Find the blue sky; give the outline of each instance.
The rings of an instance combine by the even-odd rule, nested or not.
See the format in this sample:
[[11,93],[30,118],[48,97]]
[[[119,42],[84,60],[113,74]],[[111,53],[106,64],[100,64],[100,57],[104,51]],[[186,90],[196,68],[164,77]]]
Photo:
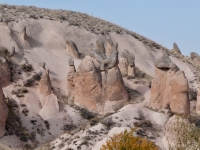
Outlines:
[[176,42],[184,55],[189,55],[192,51],[196,52],[200,54],[200,1],[196,0],[135,0],[51,0],[53,1],[47,0],[0,0],[0,3],[18,5],[30,5],[40,7],[50,8],[55,9],[63,9],[81,12],[112,22],[146,37],[153,40],[158,43],[170,49],[172,49],[173,42]]

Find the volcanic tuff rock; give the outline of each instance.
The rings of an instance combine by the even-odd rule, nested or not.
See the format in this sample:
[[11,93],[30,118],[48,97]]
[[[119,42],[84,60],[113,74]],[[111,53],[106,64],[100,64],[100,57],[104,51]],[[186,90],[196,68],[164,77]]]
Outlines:
[[58,100],[56,96],[57,95],[51,94],[46,98],[45,103],[42,109],[40,110],[39,115],[45,120],[47,120],[51,118],[56,117],[59,113],[59,109]]
[[164,52],[160,52],[160,54],[158,58],[156,59],[155,66],[158,68],[163,69],[167,69],[171,68],[172,62],[169,57],[169,56],[165,50]]
[[173,47],[172,51],[173,53],[181,55],[182,54],[177,44],[175,43],[173,43]]
[[129,64],[127,59],[125,58],[119,58],[119,68],[123,77],[128,75],[128,70]]
[[47,95],[51,94],[51,83],[49,75],[49,71],[47,68],[42,74],[39,84],[38,89],[40,93],[46,96],[49,96]]
[[92,111],[98,111],[98,106],[100,105],[101,101],[101,87],[102,89],[101,80],[101,75],[99,70],[95,67],[91,57],[90,56],[86,56],[81,63],[78,68],[74,75],[75,94],[75,96],[74,103],[80,106],[88,109]]
[[11,77],[11,73],[9,65],[5,59],[3,58],[1,58],[0,62],[0,66],[1,70],[0,68],[1,81],[2,87],[5,87],[9,85],[10,83]]
[[200,114],[200,87],[198,90],[197,97],[196,110],[197,113]]
[[6,132],[5,127],[6,121],[8,114],[9,111],[7,105],[5,101],[5,97],[3,93],[2,86],[0,83],[0,111],[1,115],[0,120],[0,137],[4,136],[5,132]]
[[[89,56],[86,56],[81,63],[78,68],[77,71],[74,76],[75,92],[75,96],[74,103],[80,106],[95,112],[112,111],[114,106],[121,104],[121,105],[125,103],[128,99],[128,94],[125,88],[122,77],[121,73],[118,67],[118,44],[116,43],[109,47],[109,52],[107,52],[107,58],[103,52],[104,51],[97,49],[93,49],[89,54]],[[94,61],[99,64],[99,68],[95,66]]]
[[184,72],[180,71],[176,71],[173,76],[169,78],[170,92],[170,108],[172,112],[178,114],[189,115],[190,113],[190,104],[188,94],[189,87],[187,78],[185,76]]
[[[170,109],[174,113],[187,115],[190,114],[190,106],[188,94],[189,87],[187,79],[185,76],[184,72],[180,71],[178,67],[174,64],[173,64],[168,56],[168,55],[165,54],[160,56],[163,56],[159,58],[156,62],[159,67],[155,68],[155,74],[156,74],[152,82],[151,87],[151,97],[150,101],[149,106],[157,110],[163,110]],[[164,58],[163,61],[161,58]],[[167,68],[170,67],[172,68]]]
[[66,53],[70,56],[74,58],[80,59],[78,58],[80,58],[80,54],[76,45],[73,41],[67,40],[66,43]]
[[74,98],[74,89],[75,91],[74,87],[74,83],[73,78],[74,80],[74,75],[76,71],[74,64],[74,62],[72,58],[70,58],[69,61],[69,68],[70,66],[67,76],[67,90],[68,88],[67,92],[68,98],[68,103],[71,103]]
[[193,52],[191,52],[190,55],[191,58],[194,66],[197,66],[195,67],[200,68],[200,57],[197,53]]
[[[127,75],[132,76],[134,77],[135,75],[135,58],[134,54],[130,53],[128,50],[124,49],[124,51],[122,53],[121,57],[127,59],[128,63],[128,70]],[[120,71],[123,72],[123,70]],[[124,74],[126,74],[125,72]]]

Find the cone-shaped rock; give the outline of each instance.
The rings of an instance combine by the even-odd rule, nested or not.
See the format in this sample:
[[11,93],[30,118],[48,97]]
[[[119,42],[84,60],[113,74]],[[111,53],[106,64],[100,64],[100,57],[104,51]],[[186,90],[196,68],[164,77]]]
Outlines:
[[81,63],[78,68],[77,71],[74,76],[75,92],[75,96],[74,103],[79,106],[85,108],[86,108],[91,111],[98,111],[99,107],[97,106],[101,105],[101,87],[102,89],[101,82],[101,75],[100,73],[94,65],[91,57],[90,56],[86,56]]
[[59,113],[59,108],[58,101],[56,95],[52,94],[50,94],[45,101],[45,103],[42,109],[40,110],[39,115],[45,120],[47,120],[53,117],[56,117]]
[[40,80],[38,88],[40,93],[46,96],[49,96],[47,95],[51,94],[51,84],[49,75],[49,71],[47,68],[43,73]]

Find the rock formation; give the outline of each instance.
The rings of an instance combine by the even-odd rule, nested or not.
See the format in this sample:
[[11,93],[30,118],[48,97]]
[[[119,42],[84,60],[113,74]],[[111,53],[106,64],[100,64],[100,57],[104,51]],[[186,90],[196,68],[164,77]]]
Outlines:
[[155,65],[157,68],[163,69],[167,69],[171,68],[172,64],[172,63],[166,51],[162,52],[161,52],[156,60]]
[[58,100],[56,96],[57,95],[51,94],[50,94],[45,101],[45,103],[42,109],[40,110],[39,115],[45,120],[49,120],[51,118],[56,117],[59,113],[59,107]]
[[193,52],[191,52],[190,55],[191,58],[194,66],[197,66],[195,67],[200,68],[200,57],[197,53]]
[[96,43],[98,50],[105,54],[105,50],[104,43],[102,41],[98,40],[97,39]]
[[105,112],[109,112],[110,110],[114,110],[119,108],[123,106],[126,101],[127,103],[128,97],[129,99],[128,94],[124,85],[124,84],[121,73],[118,67],[118,52],[116,48],[116,47],[115,43],[112,48],[112,52],[108,58],[108,68],[104,71],[106,72],[102,72],[102,80],[103,90],[102,92],[103,98],[105,102],[104,110]]
[[167,53],[162,53],[155,63],[156,68],[155,69],[155,76],[152,82],[151,87],[151,97],[149,105],[152,108],[157,110],[162,111],[169,109],[174,113],[184,115],[188,115],[190,112],[190,106],[188,94],[189,87],[187,79],[185,76],[184,72],[178,70],[180,69],[176,66],[176,65],[172,63]]
[[6,131],[5,129],[6,121],[8,114],[9,111],[6,103],[4,94],[3,93],[2,86],[0,83],[0,110],[1,112],[0,123],[1,121],[0,126],[0,137],[4,136],[4,135]]
[[[127,72],[123,72],[125,71],[127,70],[125,70],[121,67],[120,68],[120,70],[124,76],[125,75],[133,76],[134,78],[135,74],[135,58],[134,54],[130,53],[129,52],[129,51],[125,49],[122,53],[121,57],[125,59],[127,59],[128,63],[128,68]],[[122,64],[120,64],[120,63],[124,63],[120,61],[119,63],[119,66],[122,66],[124,65]]]
[[46,63],[44,62],[42,62],[38,64],[38,66],[44,69],[45,69],[45,67]]
[[182,55],[182,54],[177,44],[175,43],[173,43],[173,47],[172,52],[175,54]]
[[128,70],[129,64],[127,59],[125,58],[119,58],[119,68],[123,77],[128,75]]
[[15,48],[16,47],[12,46],[10,52],[10,57],[14,56],[15,52]]
[[21,36],[24,41],[28,40],[27,39],[26,26],[24,26],[22,31]]
[[51,84],[49,75],[49,71],[47,68],[42,74],[39,84],[38,89],[40,93],[46,96],[49,96],[47,95],[51,94]]
[[69,68],[70,66],[69,71],[67,77],[67,90],[68,88],[67,92],[68,98],[68,103],[72,103],[72,102],[74,98],[74,89],[75,91],[74,87],[74,83],[73,78],[74,80],[74,75],[76,71],[74,64],[74,62],[72,58],[70,58],[69,61]]
[[79,59],[80,58],[80,54],[76,45],[73,41],[67,40],[66,43],[66,53],[73,58],[75,58]]
[[190,113],[190,105],[188,93],[189,89],[189,87],[187,79],[185,76],[184,72],[180,71],[176,71],[173,76],[169,78],[170,92],[170,108],[173,113],[178,114],[189,115]]
[[[128,94],[124,85],[121,73],[118,67],[118,44],[116,43],[109,48],[109,52],[107,52],[107,58],[103,52],[97,49],[93,49],[89,54],[89,56],[86,56],[81,63],[78,68],[74,75],[73,81],[75,88],[75,94],[74,103],[79,106],[87,109],[91,111],[98,112],[111,111],[118,106],[122,106],[128,99]],[[99,62],[99,68],[95,66],[94,61]]]
[[6,18],[3,18],[3,24],[4,26],[8,26],[8,22]]
[[11,73],[9,65],[5,59],[3,58],[1,58],[0,62],[0,66],[1,70],[0,68],[1,81],[2,87],[5,87],[9,85],[11,80]]
[[109,36],[105,37],[107,38],[106,43],[106,48],[105,55],[108,56],[109,55],[108,52],[109,54],[111,50],[113,45],[113,42]]
[[101,87],[102,89],[101,80],[101,75],[99,70],[97,70],[93,63],[92,59],[90,56],[86,56],[81,63],[78,68],[76,73],[74,75],[75,94],[75,96],[74,103],[79,106],[89,109],[91,111],[98,111],[98,105],[101,105]]
[[200,88],[198,89],[197,98],[196,109],[196,113],[199,114],[200,114]]

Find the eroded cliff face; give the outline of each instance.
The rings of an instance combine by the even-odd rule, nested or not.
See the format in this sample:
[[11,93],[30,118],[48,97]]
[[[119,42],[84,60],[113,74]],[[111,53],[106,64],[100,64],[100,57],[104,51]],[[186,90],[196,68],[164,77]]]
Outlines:
[[[89,16],[84,14],[67,11],[41,9],[33,7],[17,7],[9,6],[6,8],[0,6],[0,11],[11,15],[3,15],[4,19],[0,20],[0,46],[7,50],[6,55],[0,54],[6,61],[1,63],[0,71],[3,90],[0,90],[0,99],[2,115],[2,130],[0,130],[0,142],[13,148],[24,148],[27,143],[33,148],[52,140],[56,137],[61,136],[50,144],[52,149],[60,148],[61,149],[72,148],[77,149],[86,135],[90,134],[92,144],[84,145],[83,143],[81,148],[86,150],[93,148],[96,143],[104,138],[112,126],[131,126],[139,122],[141,115],[141,109],[144,113],[144,116],[154,125],[164,127],[164,123],[168,118],[167,114],[161,114],[145,107],[145,104],[150,101],[152,108],[160,110],[170,109],[177,114],[189,114],[189,106],[187,97],[188,86],[193,90],[199,86],[194,72],[198,72],[192,64],[188,64],[187,61],[193,61],[196,65],[197,59],[192,57],[185,60],[185,56],[181,55],[180,49],[174,45],[174,51],[178,53],[177,57],[165,48],[156,43],[137,34],[120,28],[117,26]],[[5,129],[5,122],[8,112],[3,94],[10,100],[8,103],[15,115],[12,123],[15,125]],[[95,121],[104,118],[109,120],[112,118],[114,123],[108,128]],[[161,61],[155,61],[160,52],[164,50],[170,55],[161,59]],[[92,115],[91,111],[99,113],[96,118],[87,120],[82,116]],[[145,74],[154,78],[151,85],[142,84],[147,80]],[[89,111],[89,113],[85,111],[81,112],[73,103]],[[73,144],[77,140],[75,132],[81,137],[77,145]],[[160,145],[159,135],[155,134],[155,141]],[[81,19],[76,19],[78,16],[87,19],[81,22]],[[28,9],[26,15],[20,13]],[[99,133],[97,137],[93,137],[93,133]],[[38,16],[33,14],[33,12],[40,12]],[[91,24],[96,21],[96,28]],[[61,13],[64,17],[58,18]],[[16,15],[11,14],[11,9]],[[148,132],[147,136],[152,137]],[[106,114],[111,116],[106,118]],[[62,140],[67,141],[62,144]],[[89,26],[84,24],[86,21]],[[176,66],[180,67],[179,71]],[[90,45],[94,45],[93,49]]]

